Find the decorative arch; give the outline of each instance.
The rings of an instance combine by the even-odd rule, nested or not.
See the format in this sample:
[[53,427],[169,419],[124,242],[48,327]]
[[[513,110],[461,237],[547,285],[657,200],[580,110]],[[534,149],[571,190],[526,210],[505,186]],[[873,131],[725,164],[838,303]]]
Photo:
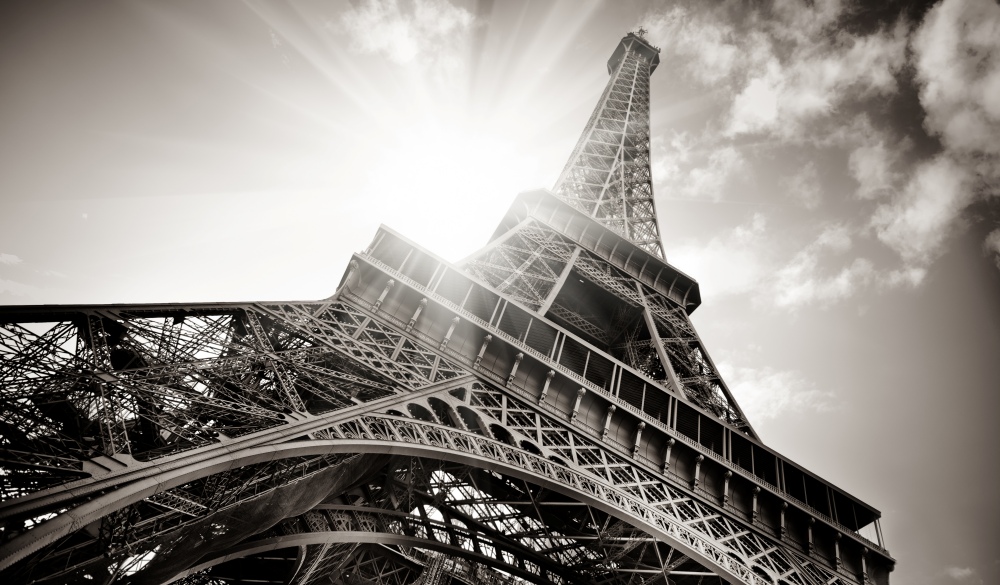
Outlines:
[[522,579],[541,585],[547,585],[550,581],[541,579],[536,575],[495,558],[446,543],[398,534],[361,531],[322,531],[295,534],[264,539],[243,544],[181,572],[162,584],[165,585],[228,561],[289,547],[346,543],[385,544],[420,548],[446,554],[507,572]]
[[415,403],[409,403],[407,406],[407,410],[412,418],[426,422],[433,423],[438,422],[430,410],[419,404]]
[[427,398],[427,402],[441,423],[454,428],[464,429],[463,423],[453,407],[442,399],[433,396]]
[[593,508],[627,523],[680,551],[731,583],[771,584],[756,573],[751,560],[740,557],[683,522],[588,473],[565,467],[521,449],[465,431],[411,421],[367,417],[369,427],[378,420],[425,434],[431,444],[423,444],[385,437],[323,439],[249,448],[198,466],[191,466],[160,474],[157,479],[139,481],[84,503],[41,525],[21,537],[3,545],[3,556],[8,564],[115,511],[195,479],[212,475],[231,468],[294,457],[336,454],[389,454],[452,462],[522,480]]

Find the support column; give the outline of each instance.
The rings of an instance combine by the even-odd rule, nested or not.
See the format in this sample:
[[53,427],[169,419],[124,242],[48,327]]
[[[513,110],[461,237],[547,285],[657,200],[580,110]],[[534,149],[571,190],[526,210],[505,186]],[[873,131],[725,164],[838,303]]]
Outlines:
[[617,408],[616,405],[613,404],[608,407],[608,409],[602,434],[602,440],[606,440],[609,434],[610,427],[613,415]]
[[671,450],[676,441],[675,439],[671,437],[667,440],[666,447],[664,454],[664,460],[662,468],[662,473],[666,475],[670,467]]
[[479,352],[474,362],[474,369],[479,367],[484,356],[486,350],[489,344],[492,340],[492,335],[487,334],[484,339],[483,343]]
[[560,274],[552,289],[547,296],[545,300],[538,310],[539,314],[544,316],[551,306],[562,287],[566,281],[581,252],[581,248],[577,246]]
[[664,368],[671,387],[676,395],[685,401],[689,401],[681,385],[660,337],[656,324],[643,292],[641,283],[636,282],[636,288],[643,306],[643,317],[649,331],[654,348]]
[[426,306],[428,302],[428,298],[422,298],[417,308],[412,316],[409,321],[405,329],[406,332],[411,332],[415,324],[421,313]]
[[695,459],[696,463],[694,472],[694,476],[692,482],[692,489],[697,490],[700,484],[700,475],[701,465],[704,459],[704,455],[700,454]]
[[387,283],[384,289],[372,307],[372,312],[378,312],[387,295],[393,287],[395,283],[394,279],[390,279]]
[[555,373],[553,370],[549,370],[546,375],[542,390],[540,395],[538,399],[539,404],[543,403],[548,393],[550,385]]
[[523,352],[519,352],[515,357],[514,363],[505,385],[508,387],[510,387],[514,379],[519,366],[524,356]]
[[574,406],[572,412],[571,417],[571,421],[575,422],[577,420],[582,399],[586,392],[586,388],[582,387],[578,389],[576,398]]
[[638,427],[632,452],[632,457],[636,458],[638,454],[640,446],[641,437],[646,424],[646,423],[640,420]]
[[452,320],[449,328],[444,338],[439,346],[439,350],[445,350],[453,334],[455,329],[460,321],[460,317],[456,316]]

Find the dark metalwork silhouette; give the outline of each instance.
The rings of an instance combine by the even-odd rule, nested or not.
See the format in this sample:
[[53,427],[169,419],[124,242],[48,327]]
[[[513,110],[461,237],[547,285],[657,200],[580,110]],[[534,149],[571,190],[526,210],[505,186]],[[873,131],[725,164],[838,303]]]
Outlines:
[[0,486],[0,578],[6,583],[468,583],[620,583],[885,584],[894,563],[881,543],[876,510],[763,445],[730,393],[688,318],[700,302],[698,283],[664,261],[649,176],[649,78],[660,56],[641,34],[628,34],[609,60],[610,82],[554,190],[520,194],[487,245],[462,263],[452,265],[384,227],[365,251],[354,256],[336,294],[317,302],[8,307],[0,309]]

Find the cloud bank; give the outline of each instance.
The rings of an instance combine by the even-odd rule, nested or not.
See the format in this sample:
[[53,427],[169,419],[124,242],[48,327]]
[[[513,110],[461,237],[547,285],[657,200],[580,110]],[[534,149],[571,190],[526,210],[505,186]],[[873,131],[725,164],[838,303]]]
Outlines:
[[810,411],[821,412],[831,410],[835,403],[833,394],[819,389],[796,372],[775,370],[769,367],[758,368],[746,367],[736,367],[726,363],[720,363],[719,367],[733,392],[734,396],[749,420],[759,423],[778,418],[782,416]]
[[464,8],[455,6],[444,0],[414,0],[410,2],[395,0],[378,1],[366,0],[353,6],[342,14],[339,21],[342,29],[349,35],[353,47],[357,52],[379,54],[397,64],[402,65],[423,61],[430,62],[445,60],[456,36],[474,26],[475,16]]
[[[764,233],[750,247],[729,233],[686,245],[671,258],[690,257],[722,293],[769,290],[774,307],[793,309],[812,304],[827,305],[847,300],[868,289],[920,286],[956,234],[972,220],[964,215],[971,204],[1000,193],[1000,6],[991,0],[942,0],[917,22],[904,17],[866,27],[845,26],[862,8],[834,0],[809,3],[781,0],[768,5],[725,4],[676,6],[651,12],[642,22],[650,36],[716,104],[716,112],[700,129],[654,139],[654,176],[658,195],[723,202],[735,183],[744,187],[778,175],[777,192],[802,209],[798,251],[783,258]],[[900,122],[887,113],[907,100],[919,104],[920,126]],[[994,230],[983,244],[986,251],[1000,259],[1000,234]],[[850,178],[853,187],[834,182],[830,176]],[[730,274],[722,267],[728,251]],[[831,228],[831,213],[841,213]]]
[[14,265],[19,264],[24,261],[19,257],[13,254],[4,253],[0,253],[0,264],[7,265]]

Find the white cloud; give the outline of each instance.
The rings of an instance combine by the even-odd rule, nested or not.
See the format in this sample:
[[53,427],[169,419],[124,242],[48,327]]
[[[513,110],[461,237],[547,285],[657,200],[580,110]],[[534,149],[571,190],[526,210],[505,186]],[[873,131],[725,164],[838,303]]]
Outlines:
[[744,157],[735,147],[726,146],[714,150],[709,154],[705,165],[694,168],[689,172],[686,183],[685,194],[690,197],[707,197],[717,200],[722,198],[723,189],[731,178],[746,170],[747,166]]
[[19,257],[13,254],[4,253],[0,253],[0,264],[7,265],[13,265],[20,264],[23,260]]
[[730,88],[731,100],[725,127],[727,135],[762,134],[810,141],[816,137],[804,128],[807,122],[830,116],[846,101],[896,92],[896,76],[906,61],[907,27],[902,23],[891,29],[863,36],[833,30],[845,8],[839,0],[824,1],[807,4],[789,0],[777,2],[768,11],[735,7],[692,11],[679,7],[648,15],[643,22],[652,40],[678,56],[691,77],[707,85]]
[[923,271],[903,270],[882,274],[869,259],[857,256],[834,270],[824,266],[833,258],[847,254],[853,246],[853,229],[845,224],[829,225],[782,266],[775,259],[776,241],[769,237],[767,218],[758,212],[749,221],[707,241],[691,241],[671,248],[668,258],[671,263],[699,281],[704,299],[751,293],[755,303],[771,305],[778,308],[795,310],[812,304],[825,306],[851,298],[873,282],[889,284],[890,276],[895,279],[892,284],[918,284],[923,276]]
[[454,6],[445,0],[414,0],[410,2],[366,0],[352,7],[340,16],[340,25],[350,35],[354,50],[365,53],[378,53],[398,64],[407,64],[426,57],[435,60],[444,57],[452,46],[455,35],[471,28],[475,22],[474,15],[464,8]]
[[1000,155],[1000,6],[994,0],[944,0],[930,11],[912,40],[918,79],[921,83],[920,100],[926,112],[925,126],[931,133],[939,135],[947,147],[958,151]]
[[835,274],[829,275],[822,274],[820,260],[825,254],[847,252],[852,244],[850,229],[844,225],[837,225],[826,228],[814,242],[804,248],[794,256],[790,262],[777,271],[773,285],[773,296],[775,306],[795,309],[808,304],[817,303],[824,305],[849,298],[873,278],[875,271],[873,263],[866,258],[856,258],[848,265]]
[[844,9],[843,1],[837,0],[818,0],[808,3],[797,0],[776,0],[772,8],[774,15],[777,19],[773,22],[781,24],[773,27],[777,35],[800,42],[813,42],[815,38],[835,24],[842,14]]
[[651,178],[655,184],[662,184],[674,178],[680,171],[678,160],[684,157],[684,153],[680,151],[677,145],[681,135],[676,135],[673,139],[670,147],[671,151],[668,155],[661,154],[668,151],[668,147],[665,139],[661,136],[654,136],[651,140],[651,153],[657,153],[652,156],[650,161],[651,171]]
[[847,149],[849,153],[847,166],[850,176],[859,183],[855,194],[859,199],[871,200],[889,196],[897,190],[902,177],[902,169],[908,164],[905,155],[911,148],[911,140],[905,137],[900,140],[894,138],[893,133],[886,128],[875,128],[868,113],[860,113],[848,124],[843,125],[826,136],[823,145]]
[[848,167],[850,174],[860,184],[856,193],[860,199],[874,199],[890,193],[897,179],[897,174],[892,170],[896,159],[895,151],[887,147],[884,140],[879,139],[875,142],[863,144],[854,149],[849,156]]
[[907,264],[918,266],[928,264],[940,254],[944,243],[960,213],[974,196],[969,186],[971,177],[966,169],[945,155],[940,155],[917,166],[910,180],[893,201],[880,205],[874,212],[871,222],[880,240],[898,253]]
[[812,411],[819,412],[831,410],[835,403],[833,394],[819,389],[795,371],[782,371],[767,367],[759,368],[735,366],[726,362],[719,362],[718,367],[737,401],[749,420],[757,422],[778,418],[785,415]]
[[680,56],[687,60],[695,60],[699,66],[688,68],[688,73],[703,83],[714,84],[730,76],[734,69],[740,66],[747,53],[734,43],[736,34],[732,26],[720,20],[693,15],[683,7],[676,6],[665,12],[648,14],[643,20],[642,26],[649,31],[648,36],[654,44],[661,46],[669,46]]
[[960,581],[968,580],[975,575],[975,571],[969,567],[959,567],[953,566],[951,567],[947,567],[944,571],[945,575],[955,580]]
[[884,286],[890,288],[894,288],[900,286],[908,286],[912,288],[919,286],[923,281],[927,273],[927,268],[920,266],[904,266],[900,268],[893,269],[879,276],[879,283]]
[[994,256],[994,260],[999,270],[1000,268],[1000,228],[996,229],[988,234],[984,242],[984,249],[988,254],[992,254]]
[[734,135],[748,133],[763,132],[771,129],[779,123],[779,102],[784,83],[784,73],[779,63],[772,58],[762,73],[752,78],[734,98],[731,109],[727,134]]
[[[1000,60],[1000,6],[990,0],[944,0],[928,12],[912,43],[917,79],[920,84],[919,99],[926,113],[924,124],[929,133],[939,136],[954,167],[950,172],[953,178],[938,179],[951,189],[940,195],[926,194],[930,200],[911,214],[916,217],[888,234],[892,242],[911,256],[932,256],[962,208],[980,194],[1000,195]],[[998,236],[993,231],[983,244],[996,250]],[[924,248],[912,245],[912,240],[919,240],[920,231],[927,232]]]
[[815,302],[827,304],[849,298],[870,281],[875,273],[874,263],[865,258],[855,258],[851,264],[843,268],[836,275],[823,277],[815,275],[816,267],[814,263],[808,261],[804,266],[793,264],[785,267],[779,274],[775,304],[784,307],[796,307]]
[[811,139],[804,124],[830,116],[843,102],[895,92],[896,88],[895,76],[905,62],[906,28],[899,26],[893,30],[862,37],[841,33],[835,36],[817,37],[833,39],[825,43],[805,39],[785,55],[776,49],[763,68],[750,71],[741,90],[733,100],[727,131],[731,135],[762,133],[793,139]]
[[796,200],[807,209],[815,209],[821,201],[822,197],[822,188],[817,170],[815,164],[811,161],[803,166],[796,174],[782,181],[782,184],[788,192],[791,197]]
[[[845,0],[778,0],[766,7],[735,4],[663,8],[643,20],[653,42],[677,57],[689,77],[710,87],[722,112],[709,120],[697,140],[673,140],[670,156],[654,161],[653,171],[659,194],[722,200],[737,178],[751,177],[757,160],[748,160],[732,143],[753,135],[760,154],[770,143],[782,148],[805,143],[824,150],[817,155],[847,156],[846,170],[857,183],[856,198],[867,202],[844,227],[852,237],[874,236],[900,258],[877,266],[866,257],[832,258],[845,252],[823,244],[824,234],[780,266],[762,237],[749,246],[734,243],[731,235],[712,239],[702,250],[680,249],[670,256],[692,260],[691,273],[704,282],[707,294],[732,294],[755,291],[755,298],[788,308],[842,301],[871,285],[886,288],[919,286],[961,222],[963,212],[978,195],[997,191],[1000,184],[1000,6],[990,0],[942,0],[911,35],[911,25],[902,18],[895,25],[867,34],[853,34],[839,24],[856,9]],[[906,128],[882,116],[885,98],[898,92],[897,77],[914,73],[927,131],[941,138],[943,152],[914,161],[914,139],[905,135]],[[807,209],[814,209],[835,191],[810,163],[780,184]],[[984,245],[995,252],[999,236],[992,236]]]
[[653,152],[661,153],[651,161],[651,171],[657,193],[669,197],[680,197],[718,201],[724,198],[726,188],[739,178],[744,178],[749,168],[746,158],[737,148],[731,145],[725,145],[694,152],[692,146],[693,140],[685,133],[674,135],[669,145],[664,144],[664,140],[660,137],[654,139]]
[[758,213],[745,223],[706,242],[690,241],[671,249],[669,256],[670,262],[699,281],[703,297],[718,297],[750,292],[756,287],[766,270],[768,254],[766,244],[767,218]]

